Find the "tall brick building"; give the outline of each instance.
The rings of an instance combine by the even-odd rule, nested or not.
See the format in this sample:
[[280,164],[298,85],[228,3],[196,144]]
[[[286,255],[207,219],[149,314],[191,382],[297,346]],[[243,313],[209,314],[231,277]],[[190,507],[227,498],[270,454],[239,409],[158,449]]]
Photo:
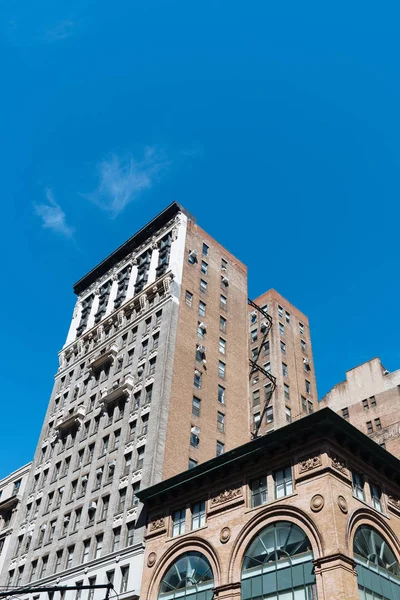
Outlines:
[[334,386],[321,400],[320,407],[328,407],[335,411],[394,455],[400,458],[400,370],[389,372],[381,363],[380,358],[374,358],[346,372],[346,380]]
[[[74,290],[78,297],[66,342],[59,354],[60,364],[22,502],[26,509],[18,513],[4,558],[1,586],[22,586],[39,581],[44,586],[59,580],[61,585],[92,585],[112,581],[121,598],[138,598],[143,564],[145,515],[137,496],[140,491],[243,445],[251,439],[251,432],[260,424],[262,433],[282,426],[317,408],[315,380],[307,318],[272,289],[249,306],[247,294],[247,268],[196,224],[195,219],[176,203],[172,204],[75,284]],[[262,341],[262,354],[254,355],[254,347]],[[260,391],[258,403],[254,400],[257,386]],[[75,600],[70,591],[65,600]]]

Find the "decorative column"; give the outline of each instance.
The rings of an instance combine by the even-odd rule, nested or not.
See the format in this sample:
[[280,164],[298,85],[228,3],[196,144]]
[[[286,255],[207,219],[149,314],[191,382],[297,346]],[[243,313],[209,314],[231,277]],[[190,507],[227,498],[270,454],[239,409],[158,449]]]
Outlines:
[[314,560],[318,597],[319,600],[329,600],[334,598],[336,600],[359,600],[357,580],[357,574],[355,568],[355,562],[349,557],[340,553],[337,553]]
[[213,600],[241,600],[241,582],[236,582],[234,583],[224,584],[217,587],[213,589]]

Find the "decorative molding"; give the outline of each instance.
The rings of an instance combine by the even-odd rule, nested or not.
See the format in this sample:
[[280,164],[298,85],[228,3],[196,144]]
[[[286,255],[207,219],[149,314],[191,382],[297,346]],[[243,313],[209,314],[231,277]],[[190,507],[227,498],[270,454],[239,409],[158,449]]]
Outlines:
[[227,489],[222,491],[216,496],[212,497],[210,500],[210,507],[212,508],[239,498],[243,498],[243,490],[241,485],[240,487],[236,488]]
[[153,567],[156,562],[157,558],[157,556],[155,552],[151,552],[148,557],[147,560],[147,565],[149,568]]
[[220,542],[224,544],[228,542],[231,536],[231,530],[229,527],[225,527],[221,529],[220,536]]
[[324,506],[325,502],[324,497],[320,494],[316,494],[311,498],[310,503],[310,507],[313,512],[317,512],[321,511]]
[[341,495],[339,495],[337,499],[337,502],[340,510],[345,514],[347,514],[348,510],[348,505],[347,501],[345,497]]
[[345,460],[337,455],[332,455],[331,458],[331,466],[336,470],[342,473],[343,475],[348,476],[348,471],[346,467],[346,463]]
[[299,462],[299,473],[302,473],[307,472],[315,468],[322,466],[322,460],[320,455],[312,455],[314,456],[306,457],[302,457]]
[[166,529],[165,517],[164,519],[164,517],[160,517],[160,518],[154,520],[150,522],[149,531],[152,532],[161,530]]

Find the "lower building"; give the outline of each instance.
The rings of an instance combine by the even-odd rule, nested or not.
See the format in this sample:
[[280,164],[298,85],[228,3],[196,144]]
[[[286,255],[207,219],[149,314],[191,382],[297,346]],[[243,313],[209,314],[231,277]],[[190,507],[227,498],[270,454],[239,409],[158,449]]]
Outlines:
[[400,370],[389,372],[382,364],[379,358],[374,358],[346,372],[346,379],[332,388],[322,399],[320,403],[320,408],[329,407],[367,435],[377,443],[400,459]]
[[[15,471],[0,481],[0,574],[1,574],[6,555],[9,548],[9,544],[13,530],[17,520],[18,511],[25,509],[21,505],[21,500],[28,477],[32,462]],[[31,538],[28,536],[26,540],[27,545]]]
[[170,600],[180,598],[194,600],[399,600],[400,593],[400,461],[332,411],[326,408],[194,468],[139,492],[148,514],[144,571],[140,599],[145,600]]

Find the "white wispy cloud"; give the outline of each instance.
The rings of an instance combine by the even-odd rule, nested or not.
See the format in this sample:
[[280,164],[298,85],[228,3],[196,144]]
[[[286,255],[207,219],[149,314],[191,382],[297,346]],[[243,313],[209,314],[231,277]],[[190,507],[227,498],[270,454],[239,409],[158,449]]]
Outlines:
[[169,164],[162,152],[158,151],[154,148],[150,147],[145,149],[143,159],[139,161],[135,160],[132,155],[122,158],[114,154],[109,159],[101,161],[98,166],[99,184],[95,192],[83,195],[93,202],[113,218],[120,214],[129,204],[137,200],[143,192],[151,188]]
[[47,203],[34,204],[35,212],[42,220],[42,228],[49,229],[58,234],[62,235],[67,238],[71,238],[75,230],[67,224],[65,214],[61,207],[54,199],[52,191],[47,187],[45,191]]

